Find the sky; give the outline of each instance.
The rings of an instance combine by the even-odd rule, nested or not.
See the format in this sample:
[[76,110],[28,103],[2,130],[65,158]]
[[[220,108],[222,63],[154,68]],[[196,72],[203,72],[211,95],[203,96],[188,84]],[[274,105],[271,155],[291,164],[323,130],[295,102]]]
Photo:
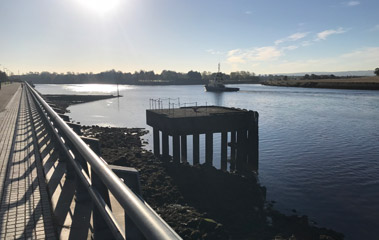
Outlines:
[[159,73],[163,70],[172,70],[180,72],[197,71],[201,72],[206,71],[216,72],[219,61],[222,72],[247,71],[259,74],[291,73],[300,72],[372,70],[379,66],[379,0],[346,1],[342,0],[0,0],[0,71],[5,69],[14,73],[40,72],[45,71],[61,73],[72,72],[99,72],[113,69],[117,71],[130,72],[144,70]]

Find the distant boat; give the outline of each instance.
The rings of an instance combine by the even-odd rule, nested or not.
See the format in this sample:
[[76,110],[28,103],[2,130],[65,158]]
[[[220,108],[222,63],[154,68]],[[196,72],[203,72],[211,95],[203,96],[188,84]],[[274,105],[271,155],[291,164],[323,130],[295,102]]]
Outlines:
[[220,64],[218,64],[218,71],[215,78],[210,80],[208,84],[205,85],[205,87],[206,91],[213,92],[232,92],[241,90],[239,88],[235,88],[227,87],[224,85],[224,81],[222,77],[222,73],[220,71]]

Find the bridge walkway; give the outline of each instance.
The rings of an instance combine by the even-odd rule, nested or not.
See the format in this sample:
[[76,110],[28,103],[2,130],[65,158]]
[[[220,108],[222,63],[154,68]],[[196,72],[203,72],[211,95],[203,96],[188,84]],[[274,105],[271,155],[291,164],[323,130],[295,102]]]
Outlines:
[[15,94],[9,102],[4,111],[0,113],[0,148],[1,152],[0,157],[1,174],[0,181],[1,200],[0,211],[0,239],[56,239],[56,235],[53,224],[52,218],[50,201],[46,190],[46,186],[40,159],[40,155],[37,144],[33,122],[33,111],[30,106],[25,88],[19,87]]

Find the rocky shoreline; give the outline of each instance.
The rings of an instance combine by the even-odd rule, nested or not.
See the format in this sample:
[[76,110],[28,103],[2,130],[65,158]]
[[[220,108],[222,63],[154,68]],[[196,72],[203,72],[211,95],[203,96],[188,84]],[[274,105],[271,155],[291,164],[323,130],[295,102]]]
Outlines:
[[80,95],[60,94],[46,94],[42,96],[47,100],[54,103],[61,108],[62,108],[66,111],[67,111],[67,107],[71,105],[78,104],[95,101],[113,98],[115,98],[119,96],[111,95]]
[[275,210],[272,203],[266,202],[265,197],[266,189],[258,183],[256,176],[252,173],[244,176],[233,173],[222,171],[210,166],[202,165],[191,166],[187,164],[178,164],[163,161],[155,157],[151,152],[144,149],[140,137],[147,133],[144,129],[132,128],[113,128],[93,126],[84,126],[83,131],[85,136],[94,137],[100,140],[102,157],[110,164],[132,167],[136,168],[140,173],[141,185],[143,197],[183,239],[275,239],[335,239],[343,239],[343,235],[332,230],[317,227],[309,222],[307,216],[287,216]]
[[341,79],[334,79],[312,80],[270,80],[261,84],[271,86],[291,87],[314,88],[320,88],[339,89],[362,90],[379,90],[379,77],[361,77],[363,78]]

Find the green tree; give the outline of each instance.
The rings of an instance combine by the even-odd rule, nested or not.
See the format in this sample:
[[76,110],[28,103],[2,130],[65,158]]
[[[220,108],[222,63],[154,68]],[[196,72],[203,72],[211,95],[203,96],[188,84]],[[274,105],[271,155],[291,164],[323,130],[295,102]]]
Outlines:
[[375,76],[379,76],[379,68],[376,68],[374,71],[374,73],[377,75]]
[[0,81],[3,82],[7,81],[7,77],[8,78],[5,72],[0,71]]
[[200,73],[195,71],[192,71],[192,70],[188,72],[187,75],[190,80],[195,81],[200,81],[201,79],[202,78]]

